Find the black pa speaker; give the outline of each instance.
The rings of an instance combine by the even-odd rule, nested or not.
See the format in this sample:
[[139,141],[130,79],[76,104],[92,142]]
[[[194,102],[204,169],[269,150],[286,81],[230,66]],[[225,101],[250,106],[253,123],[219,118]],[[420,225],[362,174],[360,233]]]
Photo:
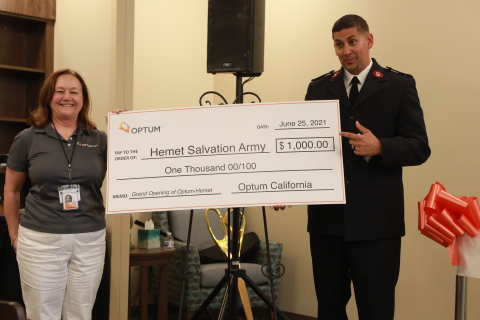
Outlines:
[[208,9],[208,29],[207,52],[207,72],[213,74],[222,72],[239,73],[250,75],[259,75],[263,72],[264,64],[264,40],[265,0],[209,0]]

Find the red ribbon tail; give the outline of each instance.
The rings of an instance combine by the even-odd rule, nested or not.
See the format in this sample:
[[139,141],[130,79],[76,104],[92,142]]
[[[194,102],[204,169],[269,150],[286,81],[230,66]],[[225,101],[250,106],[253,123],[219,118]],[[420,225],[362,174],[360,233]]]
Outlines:
[[455,237],[452,243],[448,246],[448,250],[452,266],[457,266],[459,265],[458,252],[457,242],[457,238]]

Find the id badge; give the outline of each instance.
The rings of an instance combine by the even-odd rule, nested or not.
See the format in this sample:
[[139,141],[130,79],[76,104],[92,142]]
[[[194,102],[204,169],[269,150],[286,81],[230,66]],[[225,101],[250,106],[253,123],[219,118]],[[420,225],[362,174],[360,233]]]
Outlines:
[[80,186],[77,184],[74,184],[70,185],[63,185],[58,188],[59,194],[59,201],[61,205],[62,203],[63,209],[64,211],[77,210],[79,209],[79,201],[81,200],[80,193]]

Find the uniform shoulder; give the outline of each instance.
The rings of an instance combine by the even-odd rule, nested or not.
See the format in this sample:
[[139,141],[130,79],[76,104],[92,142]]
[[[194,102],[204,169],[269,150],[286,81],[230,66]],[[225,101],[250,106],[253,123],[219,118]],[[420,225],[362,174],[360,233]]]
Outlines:
[[404,73],[387,66],[386,69],[386,70],[395,74],[396,74],[406,77],[412,78],[413,76],[410,74]]
[[312,81],[314,81],[319,80],[331,75],[335,74],[335,70],[332,70],[322,75],[311,80]]

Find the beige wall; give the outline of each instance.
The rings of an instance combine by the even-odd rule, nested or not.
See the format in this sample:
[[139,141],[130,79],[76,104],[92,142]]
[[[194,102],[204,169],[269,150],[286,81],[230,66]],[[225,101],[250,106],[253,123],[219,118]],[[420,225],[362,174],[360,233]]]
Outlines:
[[[416,202],[422,199],[434,181],[442,182],[453,195],[479,196],[478,164],[480,156],[474,141],[480,111],[476,104],[476,77],[479,73],[480,45],[471,38],[480,28],[480,2],[473,0],[448,1],[444,0],[404,1],[367,0],[363,1],[267,0],[266,12],[265,72],[244,88],[259,94],[264,102],[303,100],[309,80],[340,66],[333,52],[330,32],[332,23],[343,14],[354,13],[362,15],[369,23],[375,39],[372,55],[384,66],[389,66],[415,76],[430,138],[432,155],[427,163],[419,167],[405,169],[407,235],[403,241],[401,274],[397,292],[397,320],[431,319],[446,320],[454,317],[455,268],[450,266],[447,250],[417,232]],[[55,43],[55,69],[67,66],[82,72],[93,95],[95,120],[104,130],[103,115],[119,104],[117,76],[123,60],[132,73],[123,74],[126,80],[124,106],[132,101],[130,109],[164,108],[197,105],[199,96],[206,91],[214,89],[224,94],[230,103],[233,99],[236,78],[232,75],[209,75],[206,71],[207,1],[189,0],[178,1],[134,0],[89,0],[81,1],[57,0],[57,17]],[[296,207],[284,212],[268,212],[270,239],[284,243],[284,261],[287,271],[281,281],[280,308],[286,311],[312,316],[316,315],[316,304],[311,275],[305,207]],[[132,32],[133,44],[124,47],[134,52],[133,58],[124,57],[117,62],[118,51],[118,7],[126,3],[135,4],[135,27],[127,27],[126,33]],[[480,294],[480,279],[469,279],[469,293],[468,318],[477,318],[480,314],[480,307],[473,298]],[[260,209],[248,209],[249,228],[263,235]],[[128,252],[120,250],[116,258],[123,265]],[[349,306],[349,319],[357,319],[354,303]],[[115,229],[128,234],[128,226],[120,222]],[[112,278],[123,291],[122,280]],[[125,275],[119,268],[118,277]],[[119,240],[125,242],[120,233]]]
[[[85,0],[80,2],[67,0],[57,0],[57,13],[55,31],[54,69],[70,68],[79,72],[87,83],[93,102],[92,117],[100,129],[106,131],[107,127],[104,117],[110,110],[125,106],[132,86],[128,81],[129,69],[126,65],[127,60],[132,57],[128,45],[129,35],[126,29],[132,22],[128,17],[127,11],[128,7],[127,0]],[[128,294],[128,273],[129,215],[113,215],[107,217],[107,225],[108,249],[111,261],[110,320],[127,319]]]
[[133,109],[155,109],[198,105],[198,98],[204,92],[213,89],[213,76],[206,74],[207,2],[191,0],[181,1],[166,1],[142,0],[135,2],[136,17],[135,22],[134,90]]

